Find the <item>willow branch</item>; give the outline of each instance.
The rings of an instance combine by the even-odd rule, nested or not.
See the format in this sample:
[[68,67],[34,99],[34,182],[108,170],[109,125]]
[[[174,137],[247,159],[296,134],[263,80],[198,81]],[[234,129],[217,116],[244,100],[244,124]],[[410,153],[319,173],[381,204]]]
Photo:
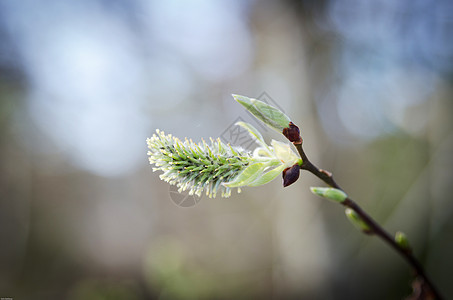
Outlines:
[[[412,252],[405,249],[395,242],[394,238],[387,232],[355,202],[352,199],[348,198],[340,204],[355,211],[365,223],[369,226],[370,230],[369,234],[374,234],[380,238],[404,258],[414,270],[417,276],[421,278],[436,299],[443,299],[427,275],[419,261],[413,256]],[[335,181],[331,172],[320,169],[310,162],[302,147],[302,142],[299,143],[294,143],[303,161],[302,165],[299,167],[302,169],[310,172],[330,186],[337,189],[343,190]]]

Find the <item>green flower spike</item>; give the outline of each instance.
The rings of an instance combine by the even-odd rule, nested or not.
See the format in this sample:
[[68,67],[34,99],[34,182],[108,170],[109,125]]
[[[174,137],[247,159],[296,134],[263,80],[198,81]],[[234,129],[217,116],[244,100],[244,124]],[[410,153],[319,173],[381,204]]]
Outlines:
[[246,129],[255,141],[260,145],[253,153],[239,148],[224,144],[218,139],[209,144],[203,141],[197,144],[187,139],[183,142],[177,138],[158,130],[151,138],[147,139],[149,160],[154,166],[153,171],[159,170],[165,172],[160,175],[161,179],[179,188],[179,192],[189,190],[189,194],[201,195],[204,190],[208,197],[216,197],[218,191],[224,197],[230,197],[231,189],[237,187],[239,193],[242,186],[258,186],[268,183],[279,175],[286,168],[302,161],[290,148],[289,145],[275,141],[269,146],[265,143],[260,133],[251,125],[240,121],[237,125]]
[[154,164],[153,172],[159,170],[165,172],[159,176],[163,180],[178,187],[180,192],[188,190],[191,195],[195,194],[200,196],[204,189],[209,197],[215,197],[220,190],[222,197],[229,197],[231,194],[231,189],[222,185],[222,183],[230,181],[243,171],[251,162],[251,153],[224,144],[218,139],[208,144],[204,140],[200,143],[196,144],[191,140],[186,140],[183,142],[170,134],[166,136],[163,131],[156,130],[157,135],[155,134],[147,140],[149,150],[148,152],[150,164]]

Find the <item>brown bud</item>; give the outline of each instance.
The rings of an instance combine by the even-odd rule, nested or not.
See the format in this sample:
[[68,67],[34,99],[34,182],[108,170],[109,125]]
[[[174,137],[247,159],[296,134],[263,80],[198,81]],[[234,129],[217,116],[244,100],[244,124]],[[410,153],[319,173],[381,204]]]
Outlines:
[[294,124],[291,121],[288,126],[289,127],[284,128],[282,132],[283,135],[290,141],[296,144],[302,144],[302,139],[300,135],[300,131],[298,127]]
[[296,164],[291,167],[289,167],[283,170],[282,174],[283,180],[283,187],[286,187],[292,184],[298,180],[300,171],[300,166],[297,164]]

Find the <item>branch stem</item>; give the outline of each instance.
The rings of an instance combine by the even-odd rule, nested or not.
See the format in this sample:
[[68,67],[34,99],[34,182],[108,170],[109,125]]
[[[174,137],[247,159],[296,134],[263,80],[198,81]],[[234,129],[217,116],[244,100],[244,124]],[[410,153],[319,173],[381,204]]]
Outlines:
[[[430,280],[419,261],[414,257],[411,251],[403,248],[395,242],[394,238],[370,216],[355,202],[352,199],[348,198],[343,202],[341,204],[355,211],[360,217],[370,228],[370,234],[374,234],[380,238],[385,242],[404,258],[414,270],[416,274],[428,288],[436,299],[442,300],[442,298],[439,293]],[[303,161],[300,167],[302,169],[310,172],[330,186],[339,190],[343,190],[335,181],[331,173],[327,171],[318,168],[310,162],[304,151],[301,143],[294,143]]]

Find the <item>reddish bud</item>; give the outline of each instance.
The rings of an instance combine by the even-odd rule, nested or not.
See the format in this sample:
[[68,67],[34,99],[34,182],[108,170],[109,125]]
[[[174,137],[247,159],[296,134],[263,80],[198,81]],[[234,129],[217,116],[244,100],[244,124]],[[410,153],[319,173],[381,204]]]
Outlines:
[[283,187],[286,187],[292,184],[298,180],[300,171],[300,166],[297,164],[296,164],[291,167],[289,167],[283,170],[282,174],[283,180]]
[[294,124],[291,121],[288,126],[289,127],[284,128],[282,132],[283,135],[290,141],[296,144],[302,144],[302,139],[300,135],[300,131],[298,127]]

